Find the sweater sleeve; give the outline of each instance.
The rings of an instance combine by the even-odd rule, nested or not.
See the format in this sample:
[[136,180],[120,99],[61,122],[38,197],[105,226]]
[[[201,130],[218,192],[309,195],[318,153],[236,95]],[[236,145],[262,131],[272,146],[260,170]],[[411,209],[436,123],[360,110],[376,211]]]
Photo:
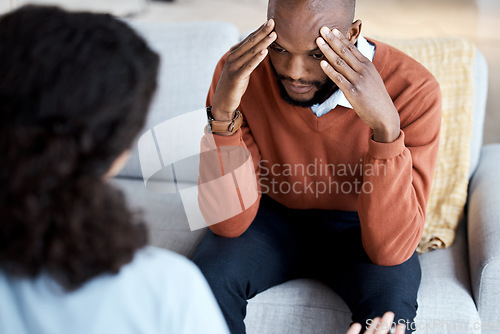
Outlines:
[[[205,135],[202,137],[198,186],[198,199],[200,210],[209,228],[216,234],[223,237],[237,237],[246,231],[255,217],[258,210],[261,196],[260,187],[258,182],[260,154],[245,119],[240,129],[230,136],[214,135],[205,130]],[[227,53],[219,62],[216,68],[206,101],[207,107],[211,105],[224,64]],[[245,115],[240,105],[239,110]]]
[[379,143],[370,138],[368,151],[363,162],[363,191],[358,198],[358,211],[360,216],[363,246],[367,254],[375,264],[390,266],[401,264],[412,256],[421,239],[426,215],[426,208],[430,193],[437,155],[441,120],[441,95],[438,83],[434,80],[430,80],[416,93],[411,101],[399,107],[399,113],[411,116],[401,120],[401,130],[399,138],[391,143]]

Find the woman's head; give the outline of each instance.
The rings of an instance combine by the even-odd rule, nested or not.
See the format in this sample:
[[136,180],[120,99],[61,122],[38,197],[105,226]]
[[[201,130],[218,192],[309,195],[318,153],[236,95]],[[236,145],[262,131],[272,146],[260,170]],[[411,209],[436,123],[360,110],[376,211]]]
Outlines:
[[70,13],[54,7],[26,6],[0,17],[0,158],[2,165],[0,172],[0,216],[0,265],[13,273],[32,276],[45,268],[69,289],[102,272],[114,271],[130,260],[134,251],[145,244],[146,234],[144,226],[136,222],[125,206],[122,196],[102,180],[116,159],[129,149],[135,137],[144,124],[148,108],[155,89],[159,58],[135,32],[125,24],[109,15],[86,13]]

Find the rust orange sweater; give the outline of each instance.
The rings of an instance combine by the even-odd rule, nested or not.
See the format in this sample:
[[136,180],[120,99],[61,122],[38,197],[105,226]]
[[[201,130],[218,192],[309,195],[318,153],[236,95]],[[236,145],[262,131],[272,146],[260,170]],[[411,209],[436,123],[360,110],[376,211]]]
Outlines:
[[[253,221],[259,206],[260,192],[265,193],[288,208],[358,211],[361,223],[362,241],[366,252],[374,263],[382,265],[397,265],[408,259],[413,253],[421,238],[437,153],[441,114],[441,98],[439,86],[433,75],[421,65],[403,53],[383,43],[370,40],[377,47],[373,63],[380,74],[400,116],[401,130],[399,138],[391,143],[373,142],[371,129],[358,117],[354,110],[339,106],[319,118],[308,108],[291,106],[281,99],[278,86],[268,58],[254,71],[239,108],[245,120],[241,129],[231,136],[213,136],[215,142],[206,135],[202,141],[202,151],[208,151],[211,141],[219,153],[221,176],[232,172],[231,160],[241,159],[241,152],[227,147],[241,146],[250,151],[254,170],[239,171],[236,182],[238,202],[241,206],[240,213],[211,226],[214,233],[227,237],[236,237],[243,233]],[[207,100],[207,106],[211,104],[226,56],[217,65]],[[202,157],[200,167],[200,180],[215,178],[206,173],[207,159]],[[209,211],[218,199],[215,195],[211,201],[200,201],[202,212]],[[256,179],[258,192],[250,202],[248,193],[254,190]]]

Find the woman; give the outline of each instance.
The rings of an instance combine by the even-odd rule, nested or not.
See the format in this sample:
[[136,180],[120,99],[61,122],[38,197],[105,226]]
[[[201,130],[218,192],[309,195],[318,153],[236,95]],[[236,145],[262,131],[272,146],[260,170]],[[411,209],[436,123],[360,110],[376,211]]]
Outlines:
[[184,258],[167,251],[146,247],[147,233],[144,222],[127,208],[122,194],[105,182],[124,165],[129,147],[144,124],[148,108],[156,86],[159,58],[134,31],[122,22],[108,15],[85,13],[71,13],[52,7],[26,6],[0,17],[0,177],[0,324],[0,333],[122,333],[227,333],[227,328],[213,296],[198,269]]

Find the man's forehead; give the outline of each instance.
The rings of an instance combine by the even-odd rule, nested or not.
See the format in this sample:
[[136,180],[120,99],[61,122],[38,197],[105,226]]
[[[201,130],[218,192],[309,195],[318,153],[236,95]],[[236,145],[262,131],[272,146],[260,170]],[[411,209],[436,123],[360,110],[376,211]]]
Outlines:
[[[328,26],[335,26],[341,28],[351,24],[354,18],[354,8],[355,0],[269,0],[267,16],[268,19],[273,18],[281,24],[296,27],[303,27],[309,23],[322,24]],[[319,31],[320,26],[317,30]]]
[[290,11],[290,10],[307,11],[315,13],[319,13],[333,10],[341,8],[347,12],[354,10],[355,4],[355,0],[268,0],[268,14],[276,10],[282,9]]
[[278,14],[274,17],[275,23],[275,30],[277,34],[277,38],[276,42],[282,47],[290,51],[301,52],[307,52],[317,49],[317,46],[315,42],[316,38],[320,36],[320,28],[326,26],[331,29],[336,28],[342,31],[344,27],[342,27],[342,18],[338,17],[340,13],[325,13],[317,14],[305,13],[295,16],[286,15],[286,13],[275,12]]

